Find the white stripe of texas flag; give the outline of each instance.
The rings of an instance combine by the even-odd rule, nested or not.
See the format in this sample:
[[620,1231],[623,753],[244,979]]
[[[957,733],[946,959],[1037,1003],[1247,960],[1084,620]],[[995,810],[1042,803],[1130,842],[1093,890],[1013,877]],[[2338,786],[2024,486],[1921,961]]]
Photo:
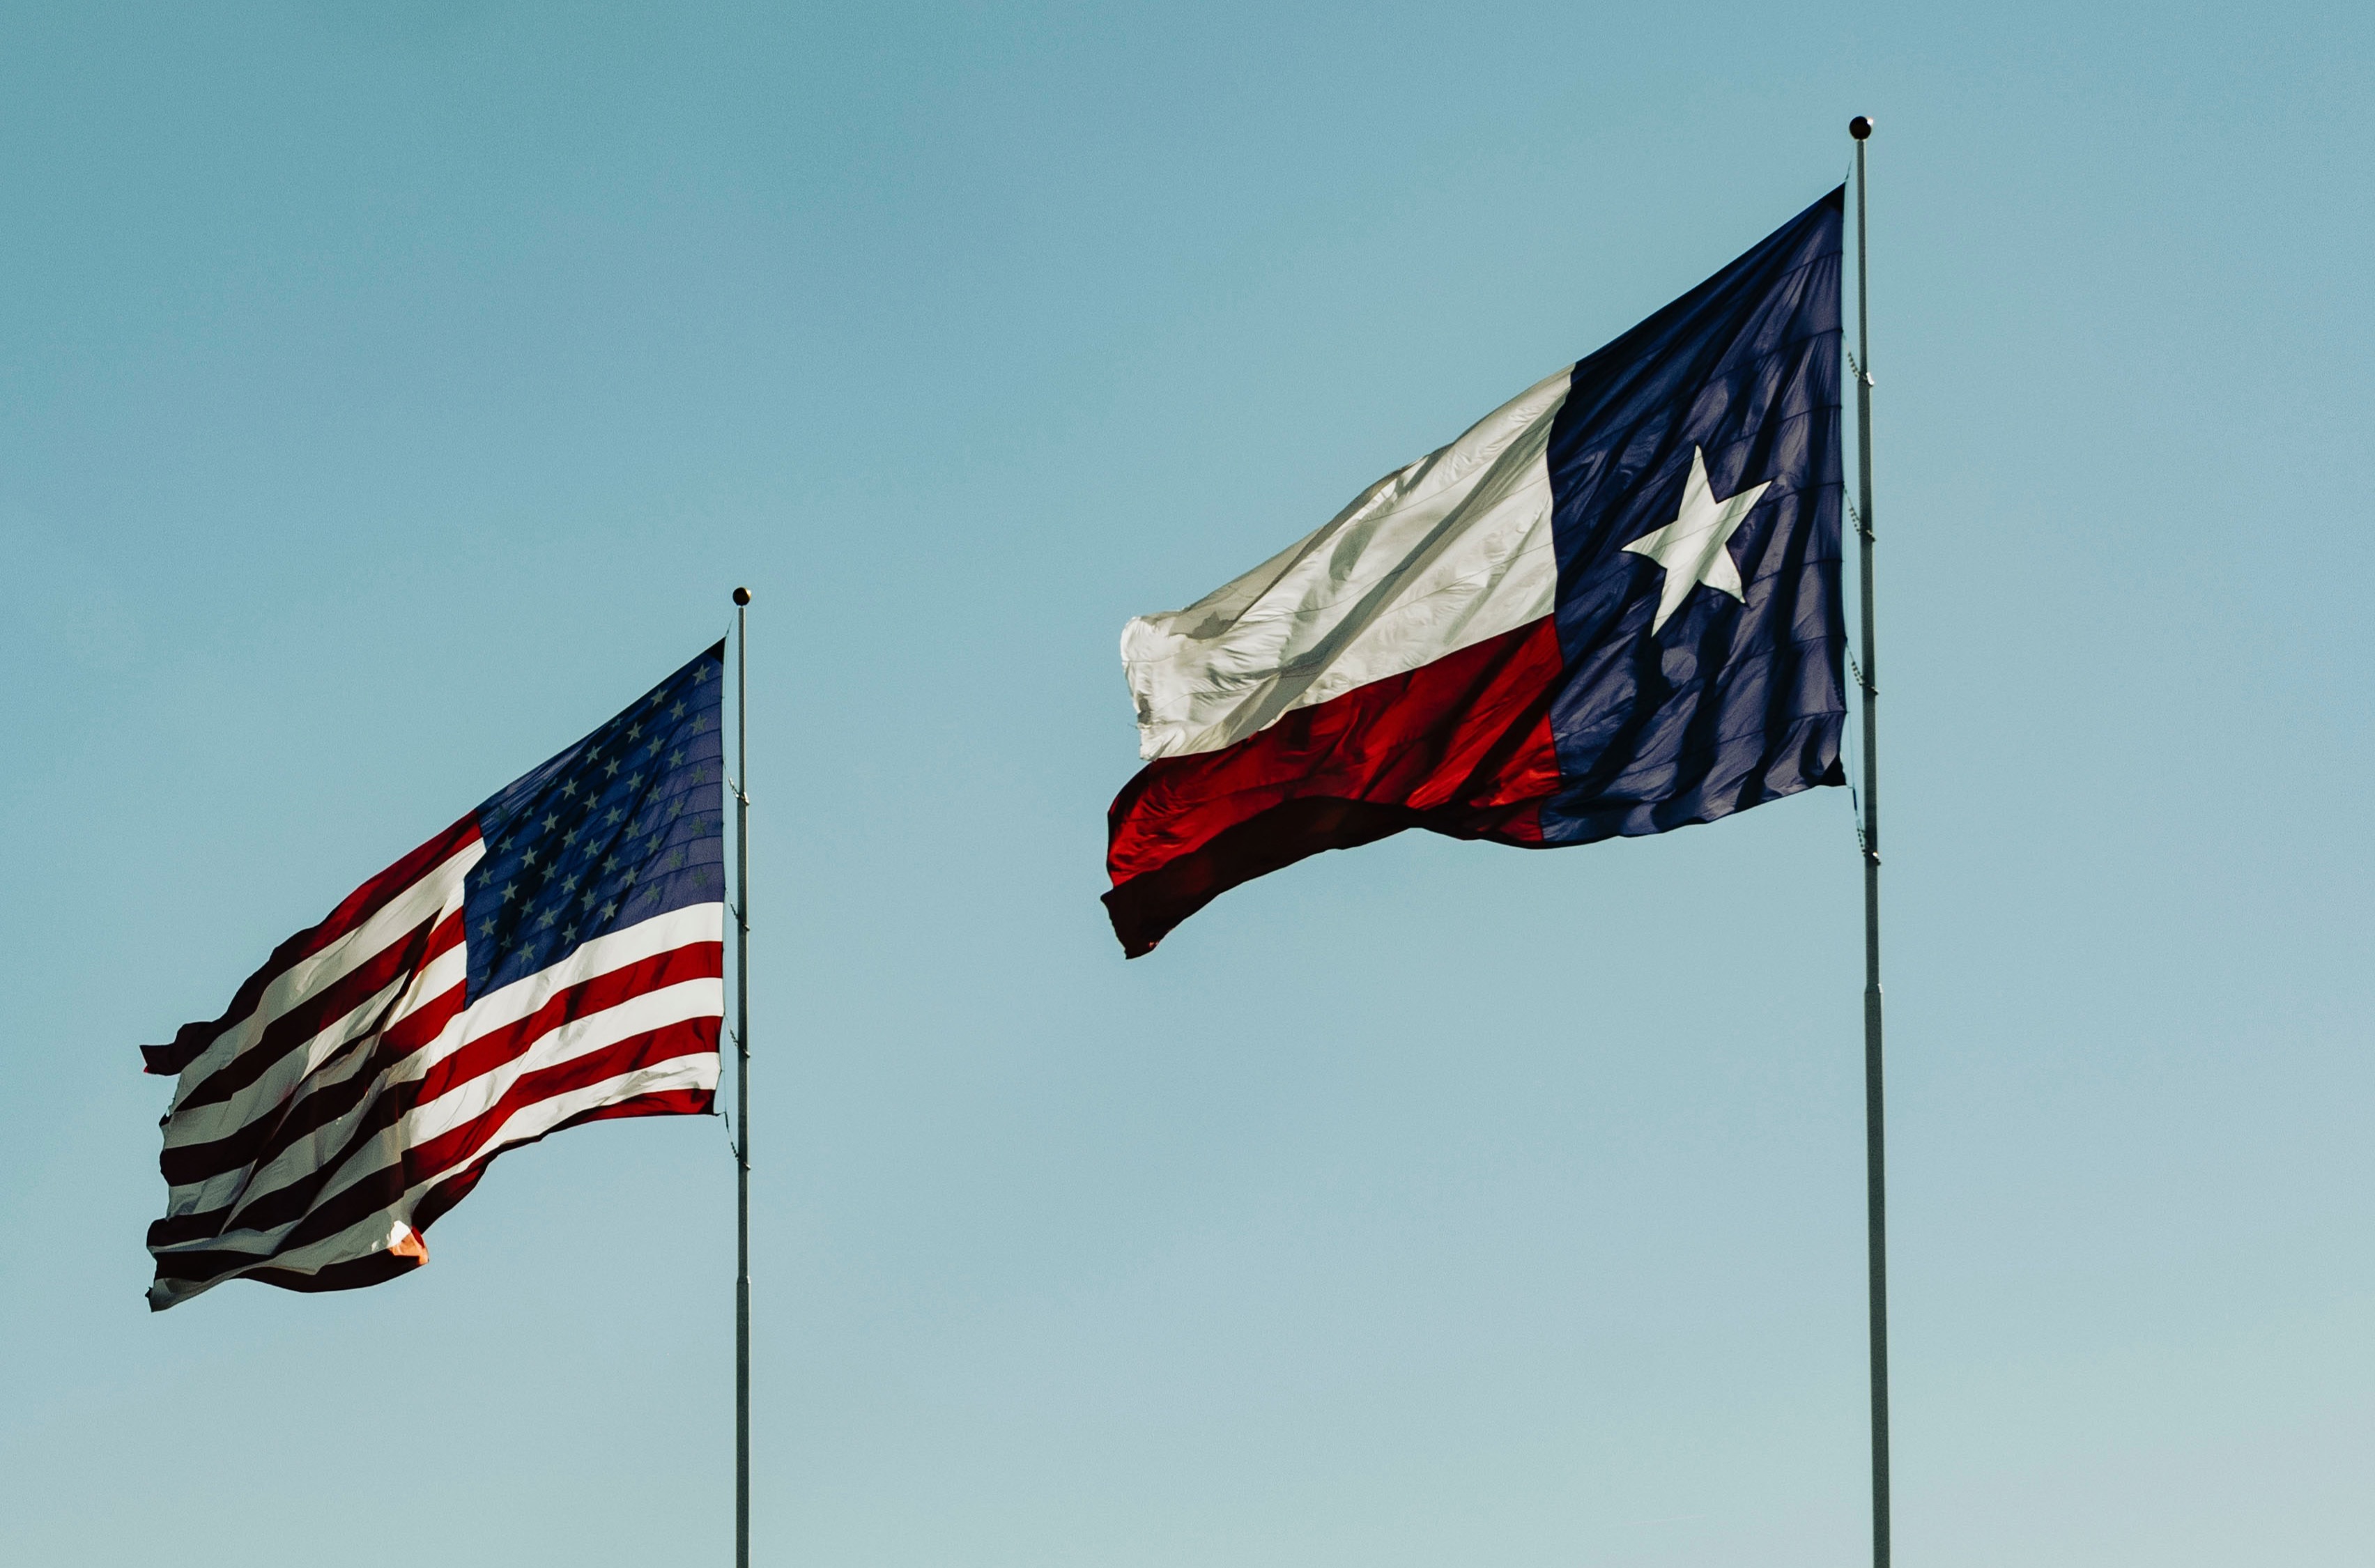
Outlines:
[[1221,749],[1267,727],[1287,712],[1320,703],[1371,682],[1413,670],[1551,614],[1557,575],[1546,452],[1551,427],[1569,390],[1570,371],[1563,369],[1482,419],[1454,442],[1375,483],[1332,521],[1259,567],[1183,609],[1132,619],[1123,631],[1121,648],[1147,760]]

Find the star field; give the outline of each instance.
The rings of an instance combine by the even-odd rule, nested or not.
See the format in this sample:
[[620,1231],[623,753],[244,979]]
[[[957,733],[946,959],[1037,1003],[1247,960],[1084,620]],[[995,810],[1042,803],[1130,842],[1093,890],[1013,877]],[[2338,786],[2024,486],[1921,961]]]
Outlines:
[[551,965],[585,942],[674,909],[723,899],[722,643],[702,654],[608,723],[484,803],[476,814],[487,854],[467,878],[467,904],[469,1000]]

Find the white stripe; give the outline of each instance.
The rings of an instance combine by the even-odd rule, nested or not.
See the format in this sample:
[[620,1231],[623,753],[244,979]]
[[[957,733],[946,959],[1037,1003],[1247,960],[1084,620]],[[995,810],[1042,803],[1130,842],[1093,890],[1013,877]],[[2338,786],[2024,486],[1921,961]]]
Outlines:
[[[713,902],[675,910],[583,944],[561,962],[481,997],[449,1022],[431,1043],[390,1068],[359,1106],[278,1157],[264,1171],[237,1171],[174,1191],[170,1213],[180,1214],[248,1197],[259,1197],[308,1173],[339,1147],[373,1102],[393,1084],[414,1079],[470,1042],[531,1016],[558,993],[603,974],[682,947],[722,940],[722,903]],[[543,1033],[517,1058],[415,1108],[353,1152],[308,1210],[333,1200],[346,1187],[393,1164],[407,1149],[485,1114],[524,1076],[671,1024],[724,1014],[722,979],[703,976],[644,993]],[[193,1252],[253,1251],[258,1264],[307,1271],[384,1249],[390,1215],[408,1221],[420,1191],[492,1156],[496,1147],[486,1147],[454,1169],[436,1173],[393,1208],[280,1258],[267,1256],[304,1216],[267,1229],[243,1229],[155,1249],[160,1256]],[[719,1061],[713,1048],[607,1080],[620,1099],[662,1088],[715,1088]],[[597,1084],[518,1109],[490,1145],[519,1141],[544,1104],[567,1105],[544,1126],[608,1102]],[[401,1008],[406,1013],[449,988],[456,976],[451,960],[467,966],[467,946],[427,964],[414,981],[438,981],[435,990],[416,989]],[[179,1301],[198,1289],[169,1281],[151,1290],[160,1300]]]
[[[388,1068],[373,1091],[345,1114],[300,1141],[260,1170],[241,1169],[171,1191],[168,1213],[179,1215],[221,1207],[236,1198],[254,1200],[305,1176],[342,1147],[376,1099],[393,1085],[422,1079],[438,1064],[476,1040],[530,1016],[561,991],[683,946],[722,941],[722,903],[711,902],[671,911],[583,944],[560,962],[489,994],[457,1015],[426,1045]],[[722,980],[709,976],[640,994],[617,1006],[581,1017],[533,1042],[521,1056],[495,1070],[467,1080],[408,1114],[351,1152],[316,1202],[326,1201],[332,1192],[391,1163],[401,1151],[486,1111],[520,1076],[669,1023],[724,1014]],[[455,974],[447,961],[467,964],[467,949],[455,949],[422,971],[444,982],[405,1005],[404,1012],[449,988]],[[290,1227],[282,1224],[267,1232],[241,1231],[167,1251],[243,1245],[234,1235],[268,1245]]]
[[254,1010],[219,1036],[180,1073],[173,1102],[176,1109],[190,1091],[244,1051],[274,1020],[384,949],[389,944],[445,907],[460,889],[466,873],[484,855],[484,844],[475,839],[427,871],[354,929],[281,973],[266,985]]
[[[651,1064],[519,1107],[469,1158],[425,1177],[399,1201],[331,1236],[276,1256],[271,1252],[303,1217],[266,1230],[245,1229],[155,1249],[157,1256],[219,1252],[253,1252],[256,1264],[308,1269],[382,1249],[384,1242],[374,1242],[350,1253],[338,1251],[339,1241],[376,1228],[384,1234],[388,1215],[408,1220],[418,1201],[428,1190],[490,1160],[505,1147],[540,1135],[573,1115],[644,1093],[679,1089],[715,1090],[720,1069],[717,1051],[702,1050]],[[326,1206],[355,1183],[395,1165],[405,1149],[485,1113],[519,1077],[672,1022],[720,1014],[717,1008],[703,1008],[699,996],[672,998],[673,1004],[644,1010],[637,1023],[560,1039],[564,1031],[546,1036],[528,1055],[500,1071],[471,1081],[471,1086],[501,1084],[483,1095],[440,1097],[445,1112],[426,1132],[405,1136],[412,1118],[373,1138],[342,1173],[349,1179],[328,1185],[313,1207]],[[718,982],[692,982],[649,995],[656,998],[706,985],[717,993]],[[631,1004],[595,1016],[611,1020],[631,1010]]]
[[[170,1218],[214,1209],[234,1202],[249,1189],[254,1173],[253,1166],[240,1165],[210,1174],[196,1181],[170,1186],[166,1212]],[[302,1055],[318,1062],[346,1040],[348,1032],[367,1023],[391,993],[408,982],[402,976],[312,1042]],[[304,1084],[301,1081],[267,1081],[230,1103],[245,1117],[278,1117],[285,1113]],[[206,1139],[183,1136],[183,1118],[177,1116],[167,1123],[165,1143],[167,1151]],[[339,1069],[350,1068],[370,1054],[370,1033],[365,1030],[359,1038],[350,1058],[339,1064]],[[277,1072],[267,1076],[268,1080],[288,1079],[292,1075]],[[224,1129],[225,1134],[238,1129],[235,1124]],[[292,1061],[301,1054],[291,1052]]]
[[[477,1039],[530,1016],[561,991],[683,946],[722,940],[722,902],[709,902],[671,911],[582,944],[561,961],[488,994],[452,1019],[431,1042],[385,1071],[378,1085],[345,1114],[278,1154],[266,1168],[237,1168],[169,1191],[168,1217],[211,1210],[242,1200],[255,1200],[304,1177],[340,1149],[379,1096],[393,1085],[421,1079],[437,1064]],[[482,1112],[522,1073],[684,1018],[723,1015],[722,980],[689,981],[630,999],[629,1008],[653,996],[672,996],[657,1008],[609,1009],[573,1020],[503,1068],[460,1085],[432,1104],[444,1105],[479,1085],[498,1084],[477,1106]],[[390,1163],[403,1149],[455,1123],[451,1120],[418,1121],[427,1107],[417,1107],[403,1120],[354,1149],[328,1185],[333,1190]],[[425,967],[389,1022],[440,996],[467,975],[467,949],[453,949]],[[266,1232],[243,1230],[163,1250],[183,1251],[252,1244],[267,1247],[289,1228],[283,1224]],[[299,1095],[321,1086],[311,1080],[282,1086],[268,1102],[245,1092],[231,1102],[250,1117],[257,1108],[276,1115]],[[352,1018],[324,1032],[303,1055],[314,1063],[327,1055]],[[337,1082],[369,1055],[361,1044],[321,1080]],[[169,1146],[189,1140],[174,1137],[175,1126],[169,1122]]]
[[1266,563],[1186,608],[1132,619],[1120,643],[1146,760],[1220,749],[1270,725],[1284,713],[1320,702],[1519,628],[1550,613],[1557,578],[1546,449],[1551,427],[1569,388],[1569,371],[1563,370],[1491,414],[1449,445],[1374,484],[1330,523]]
[[522,1055],[500,1068],[464,1080],[446,1092],[412,1108],[394,1130],[402,1148],[420,1145],[485,1114],[523,1077],[612,1046],[619,1043],[673,1024],[703,1018],[723,1017],[723,981],[706,976],[644,992],[608,1008],[573,1020],[538,1037]]
[[[435,1038],[387,1071],[387,1084],[421,1079],[438,1064],[477,1040],[531,1016],[561,993],[608,973],[700,942],[722,943],[722,902],[711,902],[679,908],[583,943],[561,961],[486,994],[450,1020]],[[714,1015],[723,1017],[722,980],[707,981],[719,991]]]
[[711,902],[683,906],[585,942],[561,961],[480,996],[469,1008],[463,1022],[463,1040],[473,1039],[533,1014],[555,995],[598,975],[702,940],[722,941],[722,902]]
[[507,1147],[538,1137],[575,1115],[645,1094],[679,1090],[714,1091],[719,1077],[719,1056],[714,1049],[651,1063],[600,1082],[523,1105],[505,1120],[499,1133],[469,1159],[425,1181],[408,1195],[404,1212],[408,1216],[419,1198],[433,1187],[489,1161]]
[[[522,1078],[675,1023],[723,1015],[722,981],[705,977],[647,992],[541,1035],[521,1056],[419,1107],[359,1147],[307,1210],[327,1204],[348,1187],[398,1162],[405,1150],[470,1122],[492,1108]],[[566,1091],[516,1109],[487,1143],[465,1161],[425,1178],[411,1197],[491,1157],[501,1145],[536,1135],[520,1132],[549,1104],[572,1106],[545,1123],[545,1126],[610,1101],[588,1097],[601,1084]],[[244,1251],[258,1255],[257,1262],[296,1267],[268,1255],[305,1215],[266,1229],[242,1228],[153,1250],[160,1256],[180,1253]],[[664,1088],[715,1089],[718,1075],[718,1053],[709,1048],[604,1080],[613,1086],[635,1082],[666,1067]],[[273,1165],[288,1181],[307,1174],[313,1163],[292,1160]],[[318,1143],[335,1149],[345,1139],[326,1131],[300,1148]],[[409,1220],[411,1198],[394,1211]],[[622,1091],[616,1098],[651,1091],[647,1087]],[[311,1256],[322,1242],[288,1256]],[[259,1174],[257,1195],[269,1191]],[[351,1124],[365,1106],[342,1120]]]
[[[401,1197],[335,1234],[278,1256],[258,1256],[255,1262],[203,1282],[160,1280],[148,1292],[152,1302],[171,1305],[263,1266],[305,1274],[388,1250],[416,1233],[408,1221],[422,1197],[437,1185],[490,1160],[508,1147],[542,1135],[573,1116],[643,1095],[685,1089],[714,1090],[717,1078],[718,1055],[714,1050],[661,1061],[523,1108],[506,1121],[499,1136],[472,1159],[406,1192]],[[252,1243],[250,1235],[210,1244],[208,1247],[235,1249]]]
[[284,1268],[299,1274],[314,1274],[334,1264],[350,1261],[389,1249],[412,1231],[407,1219],[414,1201],[409,1194],[396,1203],[384,1207],[339,1232],[278,1256],[260,1256],[253,1262],[203,1281],[157,1280],[147,1292],[151,1302],[174,1304],[261,1267]]
[[[226,1178],[223,1191],[209,1203],[195,1202],[171,1212],[188,1212],[223,1205],[236,1197],[244,1207],[310,1175],[337,1155],[391,1086],[408,1076],[398,1064],[378,1073],[371,1086],[339,1116],[316,1127],[276,1155],[267,1164]],[[370,1059],[373,1046],[363,1046],[303,1087],[305,1095],[318,1094],[354,1077]],[[448,991],[463,982],[457,977],[443,988]]]
[[[470,1122],[491,1109],[522,1078],[675,1023],[723,1016],[723,980],[708,976],[644,993],[539,1036],[519,1056],[495,1069],[466,1080],[437,1098],[416,1106],[358,1149],[326,1186],[317,1204],[329,1202],[337,1192],[394,1163],[408,1150]],[[712,1048],[678,1059],[705,1065],[681,1086],[715,1089],[718,1074],[718,1052]],[[490,1156],[491,1148],[483,1148],[467,1161],[424,1178],[422,1190]],[[586,1091],[573,1090],[535,1103],[567,1102],[581,1106],[607,1102],[582,1101]],[[534,1106],[516,1111],[494,1143],[514,1136],[509,1125]]]
[[[467,978],[467,950],[458,943],[413,974],[400,974],[342,1018],[330,1021],[301,1049],[293,1048],[251,1085],[227,1100],[193,1108],[171,1117],[165,1129],[164,1147],[171,1149],[225,1138],[260,1112],[276,1114],[297,1096],[342,1080],[369,1058],[369,1050],[358,1049],[325,1074],[321,1065],[344,1045],[361,1037],[362,1028],[388,1008],[387,1028]],[[463,892],[457,886],[439,920],[463,908]],[[400,991],[392,1008],[389,997]]]
[[[163,1134],[167,1151],[229,1136],[258,1119],[283,1116],[301,1097],[346,1080],[371,1062],[381,1031],[371,1027],[385,1008],[387,1027],[467,979],[467,951],[458,945],[414,973],[400,975],[298,1048],[289,1049],[259,1079],[229,1100],[169,1117]],[[359,1119],[373,1094],[338,1121],[318,1130],[278,1157],[266,1170],[283,1172],[279,1183],[257,1185],[266,1173],[250,1166],[235,1167],[190,1183],[169,1185],[167,1216],[175,1217],[215,1209],[271,1190],[337,1149],[340,1130]],[[461,911],[465,894],[457,883],[440,919]]]

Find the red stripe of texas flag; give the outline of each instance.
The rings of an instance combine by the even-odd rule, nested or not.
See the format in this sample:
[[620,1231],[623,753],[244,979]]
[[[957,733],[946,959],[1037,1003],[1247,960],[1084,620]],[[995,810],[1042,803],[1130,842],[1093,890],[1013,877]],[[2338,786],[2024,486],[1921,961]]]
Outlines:
[[1554,624],[1547,618],[1315,705],[1289,711],[1268,728],[1221,750],[1158,760],[1135,777],[1109,808],[1108,870],[1116,886],[1104,898],[1127,954],[1139,957],[1220,892],[1323,850],[1356,846],[1412,827],[1523,845],[1539,843],[1538,808],[1559,782],[1547,706],[1562,665]]

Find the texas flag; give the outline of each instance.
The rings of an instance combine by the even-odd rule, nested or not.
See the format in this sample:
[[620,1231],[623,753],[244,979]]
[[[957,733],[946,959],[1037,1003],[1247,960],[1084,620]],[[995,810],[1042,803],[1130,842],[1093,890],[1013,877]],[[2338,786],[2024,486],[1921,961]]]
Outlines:
[[1597,352],[1532,386],[1439,450],[1378,480],[1321,528],[1187,608],[1132,619],[1120,643],[1146,762],[1109,809],[1108,911],[1127,955],[1139,957],[1220,892],[1319,851],[1365,843],[1412,828],[1540,849],[1701,823],[1819,784],[1839,784],[1845,638],[1840,589],[1840,307],[1842,189],[1829,194],[1711,278]]

